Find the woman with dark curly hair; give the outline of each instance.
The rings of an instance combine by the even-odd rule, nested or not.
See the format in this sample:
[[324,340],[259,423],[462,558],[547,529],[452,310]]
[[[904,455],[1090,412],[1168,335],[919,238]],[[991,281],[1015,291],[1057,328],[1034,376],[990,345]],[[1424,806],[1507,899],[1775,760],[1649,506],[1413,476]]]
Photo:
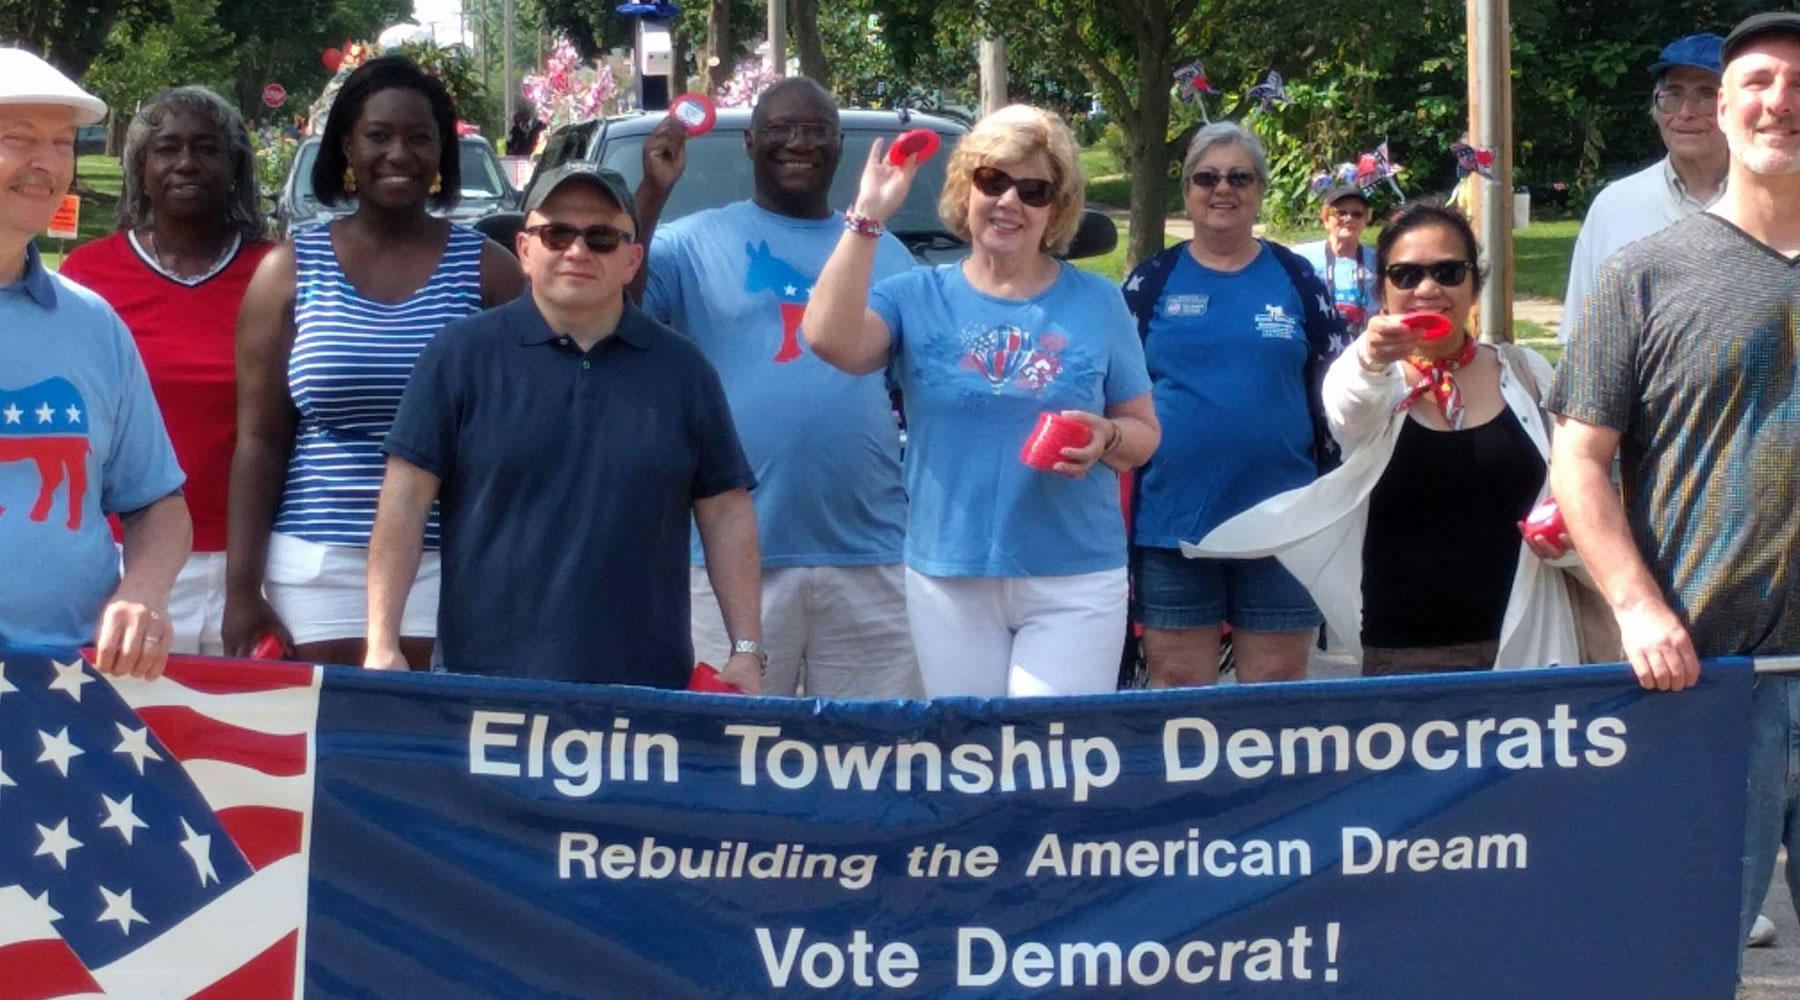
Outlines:
[[[478,233],[432,215],[454,205],[461,187],[455,106],[442,83],[402,57],[382,57],[363,64],[346,80],[327,118],[312,176],[316,196],[327,205],[355,203],[350,215],[296,234],[266,257],[251,284],[240,318],[237,343],[239,435],[232,466],[224,646],[234,654],[246,654],[264,634],[272,634],[300,660],[357,664],[365,657],[367,547],[385,463],[381,445],[420,350],[449,321],[510,300],[524,287],[513,256]],[[436,627],[437,521],[428,526],[427,549],[401,626],[403,651],[414,670],[426,668]]]
[[220,654],[224,603],[227,493],[236,422],[234,321],[252,276],[272,244],[265,239],[266,221],[259,204],[254,155],[242,118],[222,97],[201,86],[168,89],[150,99],[130,123],[122,159],[124,180],[116,233],[78,248],[63,262],[61,273],[100,294],[123,319],[136,342],[186,480],[184,491],[194,526],[194,547],[170,594],[171,652]]

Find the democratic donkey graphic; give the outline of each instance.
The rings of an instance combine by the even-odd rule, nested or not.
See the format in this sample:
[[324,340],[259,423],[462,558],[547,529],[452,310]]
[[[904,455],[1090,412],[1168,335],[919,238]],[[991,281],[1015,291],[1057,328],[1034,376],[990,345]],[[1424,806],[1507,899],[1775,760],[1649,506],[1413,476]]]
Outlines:
[[781,345],[773,359],[775,363],[790,363],[801,356],[799,327],[817,275],[808,275],[773,254],[767,241],[754,245],[745,243],[749,262],[745,285],[745,292],[773,292],[778,298],[783,330]]
[[[0,463],[34,461],[40,485],[29,518],[40,523],[48,519],[57,487],[68,479],[66,529],[77,532],[81,526],[87,483],[86,458],[90,450],[87,410],[77,387],[63,378],[51,378],[17,390],[0,389]],[[5,504],[15,498],[4,494],[7,481],[16,477],[0,477],[0,516],[6,512]]]

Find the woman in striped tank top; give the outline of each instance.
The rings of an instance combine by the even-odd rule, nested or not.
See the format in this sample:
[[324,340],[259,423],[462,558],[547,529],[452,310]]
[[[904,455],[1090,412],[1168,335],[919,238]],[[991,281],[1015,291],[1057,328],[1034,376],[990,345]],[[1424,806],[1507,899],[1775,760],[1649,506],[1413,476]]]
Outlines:
[[[265,257],[246,295],[238,330],[238,436],[231,475],[224,645],[233,654],[246,655],[264,634],[274,634],[298,660],[352,664],[364,662],[367,548],[385,463],[381,445],[419,352],[448,322],[514,298],[525,286],[515,258],[478,233],[431,216],[456,202],[461,178],[455,107],[441,83],[401,57],[384,57],[364,64],[347,79],[328,116],[312,176],[315,194],[328,205],[354,197],[357,209],[347,217],[299,233]],[[414,669],[427,668],[436,631],[437,523],[434,516],[403,624],[403,650]]]

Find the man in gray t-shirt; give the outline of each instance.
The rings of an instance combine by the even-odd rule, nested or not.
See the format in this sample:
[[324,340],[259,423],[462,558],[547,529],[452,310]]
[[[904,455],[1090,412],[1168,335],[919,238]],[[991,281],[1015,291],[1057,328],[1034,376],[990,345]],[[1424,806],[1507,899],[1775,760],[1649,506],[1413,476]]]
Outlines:
[[[1698,681],[1700,655],[1800,653],[1800,517],[1800,163],[1800,13],[1769,13],[1748,18],[1726,38],[1719,120],[1732,156],[1726,194],[1707,214],[1685,220],[1622,251],[1603,268],[1593,299],[1576,324],[1548,407],[1558,415],[1551,464],[1552,485],[1574,542],[1618,618],[1625,653],[1644,687],[1677,691]],[[1800,901],[1800,798],[1787,776],[1800,762],[1800,677],[1767,673],[1757,679],[1753,705],[1741,930],[1747,935],[1783,844],[1789,851],[1788,881]],[[1609,481],[1614,454],[1622,455],[1624,503]]]

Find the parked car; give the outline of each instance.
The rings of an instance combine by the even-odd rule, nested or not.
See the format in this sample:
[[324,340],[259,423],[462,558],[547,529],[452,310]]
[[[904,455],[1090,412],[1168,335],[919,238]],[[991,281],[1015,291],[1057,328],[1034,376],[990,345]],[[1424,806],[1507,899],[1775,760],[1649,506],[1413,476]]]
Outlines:
[[[460,223],[471,224],[496,212],[516,212],[522,202],[520,192],[513,187],[492,146],[481,136],[465,136],[460,139],[462,177],[460,199],[448,212],[432,209],[433,213]],[[278,202],[276,216],[282,231],[287,233],[349,214],[355,207],[354,197],[336,206],[326,206],[316,199],[312,185],[312,170],[318,154],[320,139],[315,136],[304,140],[298,148]]]
[[[853,203],[870,146],[878,137],[890,141],[913,128],[930,128],[940,135],[943,150],[920,167],[905,203],[886,226],[909,247],[921,263],[943,263],[967,256],[967,245],[945,229],[937,210],[951,148],[969,128],[960,120],[904,110],[844,110],[839,113],[845,146],[829,197],[829,204],[841,208]],[[750,126],[750,110],[720,108],[712,131],[687,141],[685,173],[661,213],[660,222],[669,222],[695,212],[749,198],[753,189],[752,169],[743,141]],[[571,161],[587,161],[618,171],[634,190],[642,178],[642,144],[664,117],[663,113],[643,113],[593,120],[562,127],[551,133],[531,183],[548,170]],[[1087,211],[1068,257],[1074,259],[1105,254],[1117,246],[1117,228],[1103,212]],[[510,249],[523,217],[515,213],[495,213],[482,221],[479,228]]]

